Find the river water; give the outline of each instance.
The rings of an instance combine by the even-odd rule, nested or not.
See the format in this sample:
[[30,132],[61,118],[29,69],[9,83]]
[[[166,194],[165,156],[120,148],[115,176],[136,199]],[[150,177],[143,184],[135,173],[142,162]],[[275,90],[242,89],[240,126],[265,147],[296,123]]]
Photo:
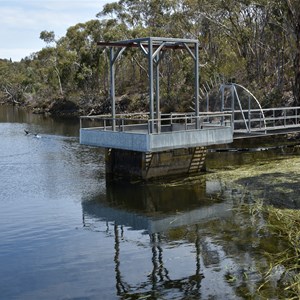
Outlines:
[[[218,180],[207,180],[203,178],[183,184],[107,184],[105,178],[105,165],[104,152],[100,149],[78,145],[79,120],[57,120],[27,113],[17,108],[1,106],[0,114],[0,299],[191,299],[249,299],[255,292],[261,280],[261,270],[268,267],[267,260],[262,254],[265,247],[278,251],[283,245],[260,230],[265,222],[262,218],[252,219],[239,209],[240,205],[253,201],[251,194],[242,192]],[[270,289],[270,297],[277,298],[276,279]]]

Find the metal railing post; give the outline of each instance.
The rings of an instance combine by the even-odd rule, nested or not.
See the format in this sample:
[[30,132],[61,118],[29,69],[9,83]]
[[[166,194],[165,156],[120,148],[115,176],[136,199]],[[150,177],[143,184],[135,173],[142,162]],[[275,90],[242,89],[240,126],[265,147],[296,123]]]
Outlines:
[[248,100],[248,129],[250,133],[251,131],[251,99],[249,95]]
[[112,46],[110,49],[110,95],[111,107],[112,123],[112,130],[115,131],[115,125],[116,127],[115,120],[116,109],[115,104],[116,101],[115,96],[115,67],[114,62],[115,64],[114,57],[114,49]]
[[261,127],[262,113],[260,111],[259,118],[260,119],[259,122],[260,129],[263,127]]
[[155,132],[154,131],[154,83],[154,71],[153,47],[153,43],[152,38],[149,38],[148,43],[148,62],[149,82],[149,95],[150,101],[149,105],[150,117],[150,121],[151,127],[150,125],[151,133]]

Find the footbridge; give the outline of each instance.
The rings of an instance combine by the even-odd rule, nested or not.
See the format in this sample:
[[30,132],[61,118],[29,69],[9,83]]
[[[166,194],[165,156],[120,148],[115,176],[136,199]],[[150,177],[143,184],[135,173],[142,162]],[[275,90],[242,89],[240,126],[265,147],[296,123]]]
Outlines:
[[[97,44],[101,47],[108,47],[110,54],[110,91],[111,113],[107,115],[98,115],[82,116],[80,120],[80,143],[82,144],[104,148],[106,152],[106,172],[108,180],[121,178],[146,180],[155,178],[178,175],[190,175],[200,173],[205,159],[207,147],[213,145],[229,144],[238,138],[247,138],[300,130],[300,107],[262,108],[259,102],[251,92],[239,84],[227,82],[219,76],[201,86],[199,84],[199,49],[198,40],[149,37],[145,38],[107,43],[102,41]],[[116,113],[115,78],[115,66],[125,50],[135,47],[139,49],[147,59],[149,79],[149,112],[129,114]],[[185,51],[190,57],[193,63],[194,81],[194,93],[189,112],[162,113],[160,106],[160,75],[159,66],[168,50],[178,50]],[[218,86],[216,90],[213,86]]]
[[252,138],[258,136],[284,134],[296,131],[300,131],[300,107],[292,107],[288,106],[282,107],[263,108],[258,100],[253,93],[243,86],[233,82],[226,82],[225,77],[215,76],[214,80],[210,80],[202,85],[200,88],[200,100],[202,111],[207,113],[211,112],[214,113],[220,112],[230,114],[232,117],[232,127],[233,139],[244,138]]

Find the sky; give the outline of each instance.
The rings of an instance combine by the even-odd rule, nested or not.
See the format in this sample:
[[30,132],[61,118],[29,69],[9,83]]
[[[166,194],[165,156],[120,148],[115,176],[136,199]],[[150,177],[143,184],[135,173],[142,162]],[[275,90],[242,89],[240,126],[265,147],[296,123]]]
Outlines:
[[40,50],[45,47],[45,43],[39,38],[40,34],[43,30],[54,31],[57,38],[64,36],[68,28],[79,23],[88,21],[96,18],[96,14],[101,11],[104,4],[115,1],[99,0],[0,0],[0,58],[5,59],[10,59],[17,61],[31,54]]

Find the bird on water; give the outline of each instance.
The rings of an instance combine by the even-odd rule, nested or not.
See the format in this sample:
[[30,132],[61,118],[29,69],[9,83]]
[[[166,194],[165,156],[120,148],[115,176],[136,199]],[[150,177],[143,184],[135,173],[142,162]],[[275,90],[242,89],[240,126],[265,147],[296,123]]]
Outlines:
[[[31,135],[31,131],[30,133],[29,131],[24,129],[25,135]],[[37,138],[41,138],[41,136],[36,133],[32,135]]]

